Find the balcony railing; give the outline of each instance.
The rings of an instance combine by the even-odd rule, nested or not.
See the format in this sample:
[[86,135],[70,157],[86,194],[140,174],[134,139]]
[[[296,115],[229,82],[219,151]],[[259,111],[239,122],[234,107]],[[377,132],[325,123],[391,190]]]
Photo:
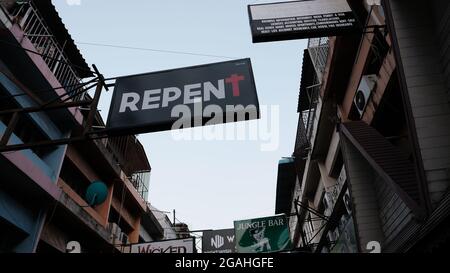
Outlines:
[[[50,30],[39,11],[34,5],[32,1],[22,3],[19,7],[12,10],[11,11],[13,17],[25,33],[25,35],[32,43],[38,52],[42,57],[61,85],[61,86],[65,87],[66,92],[70,95],[74,93],[78,90],[77,88],[81,81],[79,77],[78,77],[63,50],[64,46],[59,44]],[[84,99],[84,93],[81,94],[76,96],[71,100],[78,101]]]
[[341,193],[342,189],[344,186],[346,179],[346,174],[345,167],[342,167],[340,175],[336,182],[337,183],[332,186],[326,188],[325,197],[329,201],[328,206],[324,214],[329,217],[332,213]]
[[131,145],[136,145],[137,140],[135,136],[120,136],[118,137],[111,137],[105,140],[103,143],[112,156],[114,161],[120,166],[122,170],[127,176],[130,181],[143,200],[147,201],[148,194],[148,190],[150,178],[150,169],[146,169],[140,168],[136,165],[134,159],[130,158],[130,153],[134,150],[129,150],[132,148]]
[[147,172],[141,172],[135,173],[130,177],[129,178],[131,182],[137,191],[144,200],[147,201],[148,195],[148,188],[150,176],[150,171],[145,171]]
[[309,106],[308,109],[302,112],[303,123],[305,128],[305,133],[306,139],[310,147],[312,147],[312,142],[314,127],[314,122],[316,118],[320,97],[320,90],[322,85],[322,81],[323,73],[325,69],[328,57],[329,44],[329,40],[326,36],[321,38],[317,38],[309,39],[308,45],[308,49],[316,74],[310,86],[305,89],[307,96]]
[[321,38],[313,38],[309,39],[308,44],[308,50],[313,64],[317,74],[317,77],[320,83],[322,82],[322,77],[327,63],[329,47],[329,38],[327,37],[323,37]]
[[319,101],[320,84],[316,84],[306,88],[307,96],[309,101],[309,105],[310,105],[309,109],[302,112],[303,124],[305,124],[305,132],[306,138],[309,144],[311,145],[311,140],[313,135],[314,121],[316,118],[317,110],[317,106],[319,102]]

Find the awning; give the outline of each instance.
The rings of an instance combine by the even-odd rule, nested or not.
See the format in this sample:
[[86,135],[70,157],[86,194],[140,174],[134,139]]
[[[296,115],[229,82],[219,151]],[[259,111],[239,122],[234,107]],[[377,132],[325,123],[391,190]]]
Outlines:
[[308,49],[304,49],[303,60],[301,76],[301,81],[300,85],[298,105],[297,112],[301,113],[306,110],[310,109],[310,101],[308,97],[307,91],[307,87],[311,86],[316,83],[314,81],[316,76],[316,72],[309,53]]
[[277,188],[276,195],[276,199],[275,214],[280,214],[284,213],[289,214],[292,206],[294,189],[295,189],[296,177],[295,167],[295,163],[293,159],[284,159],[279,162],[278,169]]

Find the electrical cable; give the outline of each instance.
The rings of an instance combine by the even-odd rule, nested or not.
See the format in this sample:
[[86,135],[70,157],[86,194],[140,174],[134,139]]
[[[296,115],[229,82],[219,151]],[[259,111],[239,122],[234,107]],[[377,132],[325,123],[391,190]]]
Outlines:
[[[38,55],[44,58],[48,58],[56,61],[57,62],[71,66],[90,73],[95,74],[95,72],[86,69],[80,66],[60,60],[46,54],[43,54],[17,45],[1,40],[0,39],[0,43],[14,48],[21,49],[28,52]],[[59,89],[65,88],[73,86],[80,86],[76,89],[83,86],[87,84],[86,83],[82,83],[80,84],[70,85],[66,86],[62,86],[55,88],[47,89],[41,90],[43,91],[34,92],[35,94],[46,93]],[[24,93],[22,94],[18,94],[0,97],[0,100],[13,98],[26,95],[28,94]]]
[[87,69],[78,65],[77,65],[63,61],[49,55],[40,53],[39,52],[28,49],[21,46],[16,45],[12,43],[4,41],[5,40],[0,40],[0,43],[19,49],[41,56],[41,57],[50,59],[60,63],[68,65],[90,73],[95,74],[95,72],[89,69]]
[[136,50],[143,51],[148,51],[162,53],[188,55],[217,58],[228,59],[235,59],[237,58],[233,57],[218,55],[205,54],[190,52],[180,51],[166,50],[150,48],[134,47],[130,46],[116,45],[99,43],[83,42],[77,42],[77,44],[90,45],[90,46],[107,47],[122,49]]
[[[69,88],[76,87],[77,89],[86,85],[91,82],[93,81],[91,79],[90,81],[84,82],[68,85],[63,85],[53,88],[49,88],[34,90],[28,90],[31,91],[29,92],[37,95],[42,94],[53,92],[57,91],[56,90]],[[0,100],[13,98],[23,96],[29,95],[26,93],[20,93],[20,94],[0,96]]]

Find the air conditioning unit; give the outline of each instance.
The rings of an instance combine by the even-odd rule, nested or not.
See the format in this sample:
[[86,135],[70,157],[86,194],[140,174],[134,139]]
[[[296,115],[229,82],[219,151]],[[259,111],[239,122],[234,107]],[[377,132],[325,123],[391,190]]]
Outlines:
[[375,75],[366,75],[362,77],[362,78],[357,91],[356,92],[354,99],[354,103],[358,111],[360,116],[362,116],[364,112],[369,101],[370,96],[376,85],[377,80],[377,76]]
[[352,200],[350,194],[349,189],[347,189],[343,197],[344,205],[345,203],[346,210],[349,215],[352,215],[352,205],[353,207]]
[[120,227],[115,223],[109,223],[110,239],[111,242],[118,242],[120,239],[122,232]]

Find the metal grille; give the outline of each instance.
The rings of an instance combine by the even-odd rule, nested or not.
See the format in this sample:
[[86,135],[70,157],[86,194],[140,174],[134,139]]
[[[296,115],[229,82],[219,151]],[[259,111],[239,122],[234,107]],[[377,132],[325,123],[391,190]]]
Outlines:
[[148,190],[150,178],[150,170],[134,171],[128,168],[128,166],[131,160],[129,157],[129,153],[130,145],[136,145],[136,140],[137,141],[135,136],[122,136],[118,137],[112,137],[108,138],[105,146],[111,153],[115,161],[121,166],[122,170],[126,174],[136,190],[146,202],[148,195]]
[[[59,82],[65,89],[68,94],[71,95],[77,91],[77,85],[81,82],[79,76],[78,78],[68,58],[64,53],[64,45],[60,45],[56,40],[40,13],[34,5],[32,1],[24,3],[18,8],[12,11],[12,15],[25,33],[25,36],[32,42],[38,53],[42,55],[42,57]],[[78,101],[84,99],[84,93],[83,93],[73,98],[74,101]]]
[[308,51],[310,55],[316,74],[313,81],[310,86],[305,89],[309,105],[309,109],[304,111],[301,113],[304,126],[305,126],[305,135],[307,140],[311,148],[311,141],[313,136],[314,122],[316,118],[317,110],[317,106],[319,102],[320,89],[321,89],[323,73],[325,69],[328,57],[329,44],[329,40],[327,37],[310,39],[309,38],[308,45]]
[[130,177],[129,178],[131,182],[137,191],[144,200],[147,201],[148,195],[148,189],[150,177],[150,173],[151,172],[147,171],[145,172],[141,172],[135,173]]
[[322,80],[323,73],[325,69],[328,57],[329,45],[329,38],[327,37],[324,37],[320,38],[315,38],[309,39],[308,44],[308,50],[313,64],[317,74],[317,79],[318,77],[320,83]]
[[307,91],[310,107],[309,109],[302,112],[302,116],[303,122],[305,125],[305,130],[306,138],[308,142],[311,146],[312,132],[313,134],[314,121],[316,117],[317,109],[317,105],[319,101],[319,93],[321,85],[320,84],[316,84],[306,88],[306,93]]

